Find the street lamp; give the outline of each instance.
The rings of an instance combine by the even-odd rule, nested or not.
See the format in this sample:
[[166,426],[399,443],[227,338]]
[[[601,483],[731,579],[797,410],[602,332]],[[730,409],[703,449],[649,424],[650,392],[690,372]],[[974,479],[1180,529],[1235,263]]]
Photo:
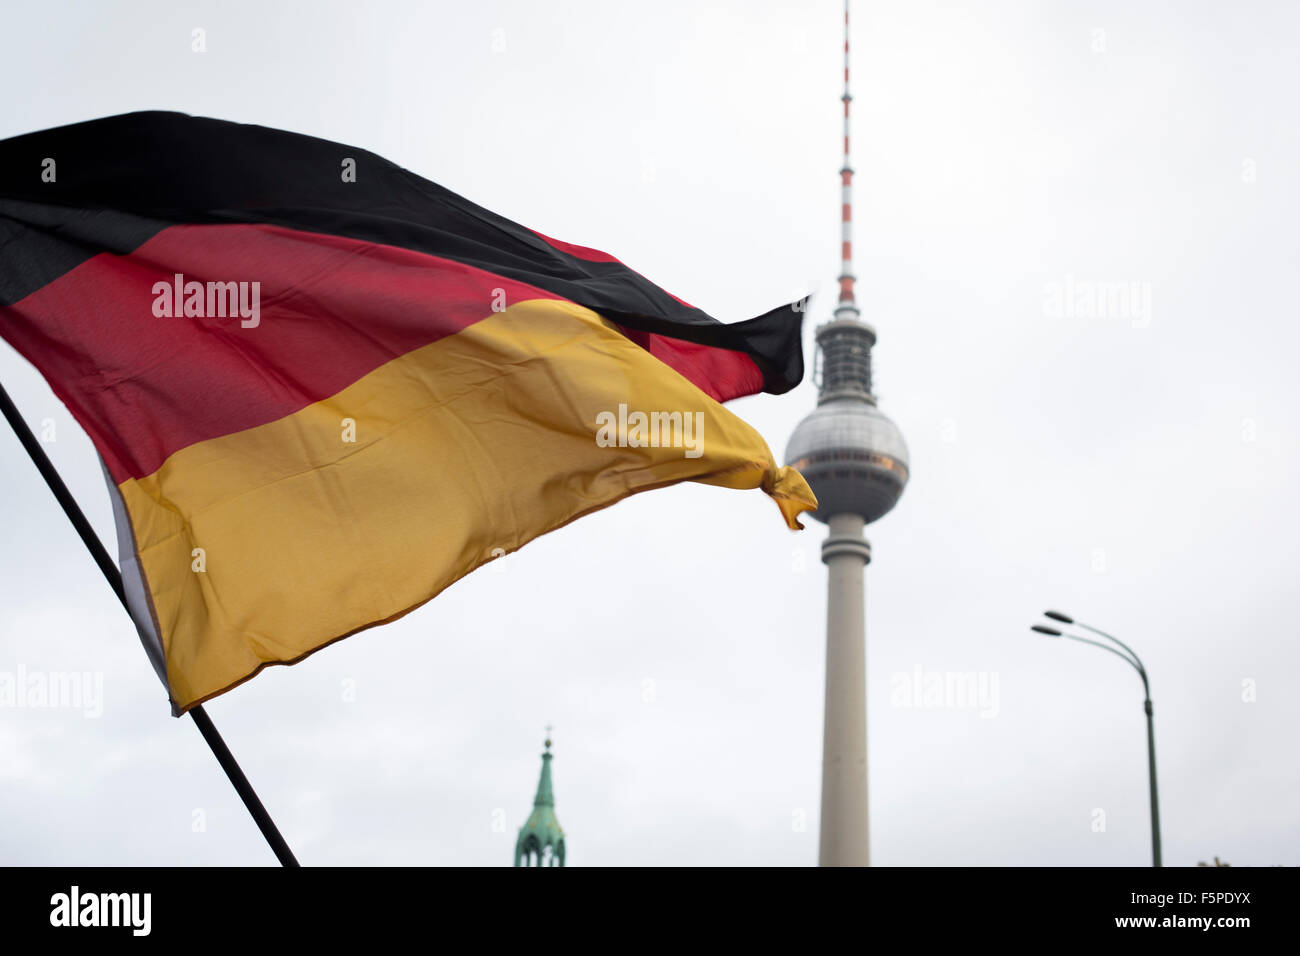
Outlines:
[[1051,637],[1062,637],[1095,646],[1114,654],[1132,665],[1142,679],[1145,694],[1144,707],[1147,720],[1147,730],[1152,842],[1154,867],[1162,867],[1162,861],[1158,806],[1156,769],[1154,749],[1153,709],[1150,694],[1148,675],[1140,659],[1132,649],[1115,637],[1057,611],[1045,611],[1045,616],[1054,621],[1083,628],[1108,640],[1122,650],[1096,640],[1063,632],[1056,628],[1038,624],[1030,626],[1032,631]]

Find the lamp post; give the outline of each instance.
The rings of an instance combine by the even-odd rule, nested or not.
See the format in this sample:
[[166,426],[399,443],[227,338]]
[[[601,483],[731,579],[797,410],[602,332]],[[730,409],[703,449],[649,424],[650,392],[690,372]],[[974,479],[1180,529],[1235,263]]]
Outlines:
[[1158,805],[1156,769],[1154,747],[1153,708],[1150,693],[1148,675],[1140,659],[1132,649],[1115,637],[1059,612],[1049,610],[1044,613],[1049,619],[1068,625],[1073,625],[1087,630],[1104,638],[1118,646],[1120,651],[1107,644],[1088,638],[1062,632],[1058,629],[1043,625],[1032,625],[1031,630],[1047,636],[1066,638],[1098,647],[1118,656],[1135,668],[1142,680],[1145,697],[1144,706],[1147,722],[1147,734],[1149,765],[1149,779],[1153,866],[1162,868],[1162,860]]

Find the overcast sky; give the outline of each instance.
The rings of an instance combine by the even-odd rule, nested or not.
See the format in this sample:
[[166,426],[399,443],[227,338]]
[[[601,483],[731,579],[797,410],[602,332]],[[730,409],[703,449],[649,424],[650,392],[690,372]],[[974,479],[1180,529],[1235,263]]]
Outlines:
[[[876,865],[1149,865],[1145,724],[1139,678],[1111,654],[1029,633],[1041,609],[1055,605],[1132,643],[1152,673],[1165,863],[1300,864],[1296,591],[1300,560],[1296,274],[1300,6],[1291,3],[937,2],[856,2],[853,43],[858,296],[881,339],[875,353],[877,395],[911,445],[912,480],[897,509],[868,530],[868,707],[872,854]],[[540,539],[468,577],[402,621],[349,638],[292,667],[275,667],[206,706],[303,864],[507,864],[536,788],[545,725],[554,723],[556,802],[571,865],[814,864],[817,856],[826,583],[820,524],[793,535],[763,494],[686,484],[637,496]],[[738,321],[816,291],[805,344],[830,312],[839,254],[840,2],[437,2],[397,3],[62,3],[14,6],[0,37],[0,137],[137,109],[167,109],[282,128],[363,146],[546,235],[603,249],[724,321]],[[103,674],[103,716],[59,709],[0,709],[0,864],[272,864],[274,860],[189,718],[174,719],[131,625],[12,434],[0,434],[0,670]],[[0,378],[34,428],[53,422],[48,452],[114,554],[109,497],[91,444],[29,364],[0,342]],[[779,454],[816,394],[810,385],[732,403]],[[917,675],[980,674],[987,699],[905,707]],[[1088,289],[1134,291],[1130,310],[1086,308]]]

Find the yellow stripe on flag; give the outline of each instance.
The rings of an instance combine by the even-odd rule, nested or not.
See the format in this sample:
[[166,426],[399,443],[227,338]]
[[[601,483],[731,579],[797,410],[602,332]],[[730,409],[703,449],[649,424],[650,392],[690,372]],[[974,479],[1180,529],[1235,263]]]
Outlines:
[[[249,678],[268,663],[291,663],[356,630],[401,617],[475,568],[559,526],[637,492],[689,479],[732,488],[761,488],[775,499],[790,526],[817,502],[798,472],[778,467],[766,443],[754,429],[584,307],[542,298],[516,304],[453,335],[390,361],[337,394],[277,421],[195,444],[172,454],[155,474],[121,484],[166,653],[168,679],[175,702],[183,711]],[[617,414],[620,403],[632,411],[702,413],[701,456],[689,457],[683,447],[601,447],[596,440],[602,413]],[[355,441],[346,441],[349,419],[354,423]]]

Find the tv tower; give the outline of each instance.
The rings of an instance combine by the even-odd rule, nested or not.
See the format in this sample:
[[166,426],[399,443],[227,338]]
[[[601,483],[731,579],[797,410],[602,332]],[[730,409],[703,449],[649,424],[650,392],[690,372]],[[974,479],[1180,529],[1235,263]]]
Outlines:
[[865,612],[864,573],[872,553],[863,528],[894,508],[908,480],[908,449],[897,426],[878,409],[872,386],[871,351],[877,339],[874,329],[862,320],[855,299],[852,260],[852,170],[850,162],[849,9],[845,1],[844,160],[842,170],[842,263],[838,303],[831,319],[817,329],[813,381],[819,386],[818,406],[794,430],[786,450],[786,462],[801,472],[817,496],[819,507],[812,517],[830,526],[822,548],[822,560],[828,567],[827,644],[819,862],[821,866],[869,866],[866,711]]

